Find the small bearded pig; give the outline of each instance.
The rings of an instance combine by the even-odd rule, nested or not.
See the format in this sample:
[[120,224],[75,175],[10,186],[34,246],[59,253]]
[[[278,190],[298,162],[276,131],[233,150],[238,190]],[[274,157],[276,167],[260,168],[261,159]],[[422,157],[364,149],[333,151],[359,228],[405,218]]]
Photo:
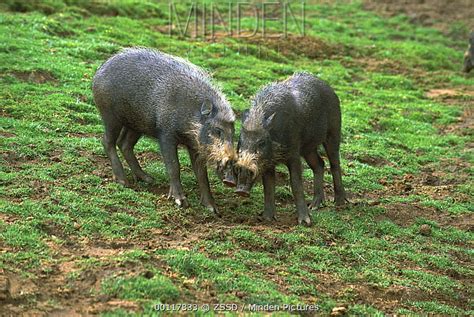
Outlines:
[[336,205],[341,205],[347,202],[343,186],[340,165],[339,150],[341,135],[341,116],[339,99],[331,87],[323,81],[308,73],[297,73],[285,81],[271,84],[259,91],[253,99],[251,108],[243,114],[242,127],[238,145],[238,160],[236,164],[237,182],[236,194],[247,197],[257,177],[261,175],[264,188],[264,208],[263,217],[267,220],[275,220],[275,166],[279,163],[285,163],[289,169],[291,186],[297,208],[299,224],[312,225],[308,207],[305,201],[302,177],[302,168],[300,156],[304,157],[314,174],[314,198],[309,207],[316,208],[324,201],[323,181],[324,163],[317,150],[319,145],[323,144],[330,162],[334,185]]
[[209,75],[201,69],[185,60],[155,50],[140,48],[131,48],[122,51],[105,62],[97,71],[93,80],[93,94],[95,103],[101,115],[105,128],[103,140],[104,148],[111,162],[114,177],[121,185],[127,183],[123,167],[117,155],[116,146],[118,145],[134,176],[139,179],[151,184],[154,179],[142,170],[132,150],[142,134],[157,139],[170,181],[169,198],[173,198],[178,206],[187,207],[188,203],[182,189],[180,178],[180,169],[177,152],[178,145],[184,145],[188,150],[194,172],[198,181],[201,197],[201,202],[204,206],[217,213],[217,209],[210,191],[206,163],[215,163],[219,175],[227,185],[235,185],[232,164],[236,157],[233,147],[234,124],[235,116],[226,98],[212,83]]

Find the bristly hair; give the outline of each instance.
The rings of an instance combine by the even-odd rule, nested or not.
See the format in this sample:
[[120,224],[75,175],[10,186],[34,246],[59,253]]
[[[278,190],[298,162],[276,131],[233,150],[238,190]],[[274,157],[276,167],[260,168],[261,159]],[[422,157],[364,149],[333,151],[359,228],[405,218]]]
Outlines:
[[200,146],[199,138],[199,134],[202,127],[202,124],[201,124],[197,122],[192,122],[191,125],[190,129],[188,130],[187,134],[190,138],[194,145],[198,147]]
[[270,108],[277,104],[281,103],[282,101],[289,93],[287,88],[285,82],[275,82],[266,86],[257,93],[252,99],[252,106],[249,111],[247,118],[243,123],[244,129],[248,131],[254,131],[263,128],[263,123],[265,118],[266,112]]
[[208,145],[206,150],[210,162],[220,163],[222,166],[226,166],[229,161],[237,161],[237,155],[234,150],[232,146],[217,139],[214,137],[210,145]]
[[309,91],[302,90],[298,90],[296,94],[293,86],[296,81],[306,81],[310,78],[314,80],[316,78],[311,73],[303,71],[295,73],[284,81],[270,83],[258,91],[256,95],[252,99],[252,105],[249,111],[247,118],[243,124],[243,128],[248,131],[254,131],[263,128],[263,123],[266,115],[271,114],[272,110],[271,110],[275,105],[284,104],[288,98],[300,98],[307,99],[311,97],[308,95]]
[[201,123],[193,122],[191,128],[188,133],[197,149],[198,149],[199,155],[202,159],[206,158],[206,162],[207,161],[212,164],[220,164],[224,166],[230,161],[237,161],[237,155],[233,147],[213,137],[210,145],[202,144],[199,140],[199,134],[202,127]]
[[244,168],[254,173],[254,175],[258,175],[259,173],[258,159],[256,154],[248,152],[249,151],[244,151],[240,153],[239,154],[238,159],[235,166]]
[[[157,60],[172,65],[175,72],[186,81],[189,88],[203,93],[205,98],[214,101],[214,105],[218,108],[218,116],[226,122],[235,122],[235,115],[230,105],[221,89],[212,79],[208,72],[204,69],[192,63],[188,60],[181,57],[171,55],[155,49],[141,47],[137,46],[123,49],[121,51],[106,62],[107,63],[113,59],[125,55],[130,55],[137,54],[142,59],[151,59],[153,62]],[[188,80],[190,76],[193,80]]]

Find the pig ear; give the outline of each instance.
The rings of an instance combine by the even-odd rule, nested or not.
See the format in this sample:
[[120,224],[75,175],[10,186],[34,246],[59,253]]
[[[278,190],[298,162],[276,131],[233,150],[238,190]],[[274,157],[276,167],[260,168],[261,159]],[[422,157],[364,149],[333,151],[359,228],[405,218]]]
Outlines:
[[246,121],[247,117],[248,118],[249,111],[248,109],[246,110],[242,113],[242,122]]
[[201,115],[203,116],[207,116],[211,114],[213,109],[213,106],[211,102],[207,101],[206,101],[202,104],[201,109]]
[[266,128],[271,126],[273,122],[275,115],[275,113],[272,114],[264,119],[264,127]]

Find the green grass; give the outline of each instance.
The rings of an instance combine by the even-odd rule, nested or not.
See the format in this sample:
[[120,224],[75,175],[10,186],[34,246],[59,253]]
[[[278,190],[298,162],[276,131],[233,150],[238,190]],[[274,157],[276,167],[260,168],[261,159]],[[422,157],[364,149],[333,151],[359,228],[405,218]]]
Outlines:
[[124,278],[111,278],[103,282],[103,292],[122,299],[133,300],[152,300],[158,303],[169,302],[173,302],[179,299],[180,292],[179,291],[168,278],[161,276],[156,276],[149,278],[138,276],[140,277]]
[[[362,9],[361,4],[306,5],[306,39],[279,50],[274,42],[225,37],[212,41],[167,35],[168,3],[127,1],[93,2],[76,0],[25,2],[9,0],[0,6],[0,268],[40,286],[43,294],[22,295],[16,299],[25,312],[37,308],[46,311],[71,305],[56,291],[59,286],[105,315],[152,314],[155,303],[317,304],[325,315],[337,306],[346,305],[349,314],[417,313],[473,314],[472,253],[473,172],[472,128],[444,129],[459,124],[458,118],[474,103],[474,97],[467,92],[474,84],[473,77],[459,73],[465,42],[433,29],[412,25],[406,16],[383,18]],[[100,141],[103,128],[91,94],[91,79],[101,63],[125,46],[148,46],[181,56],[211,72],[238,113],[250,106],[248,100],[263,84],[284,78],[301,69],[312,72],[333,85],[341,100],[343,113],[342,161],[345,185],[355,204],[337,211],[332,204],[313,214],[313,228],[296,227],[295,209],[287,180],[279,183],[276,194],[279,222],[270,225],[257,222],[257,214],[263,210],[263,187],[257,184],[250,199],[239,199],[211,173],[211,187],[224,216],[219,219],[200,206],[197,186],[186,152],[180,152],[182,182],[192,207],[182,211],[167,200],[167,177],[154,140],[142,139],[135,149],[145,170],[158,180],[154,186],[138,183],[127,189],[115,183]],[[459,95],[447,100],[427,98],[426,91],[439,88],[459,91]],[[311,193],[312,174],[308,168],[304,173],[308,201]],[[176,10],[183,22],[190,7],[177,3]],[[434,174],[440,184],[426,185],[425,176]],[[250,30],[254,21],[249,17],[242,19],[242,27]],[[269,23],[269,32],[282,32],[279,23]],[[420,225],[429,224],[430,234],[421,234]],[[296,24],[290,23],[289,32],[297,35]],[[309,48],[329,50],[315,55]],[[115,307],[113,301],[135,304]],[[280,175],[287,176],[285,168],[277,168]],[[332,183],[328,172],[324,181]],[[225,4],[217,6],[224,13]]]

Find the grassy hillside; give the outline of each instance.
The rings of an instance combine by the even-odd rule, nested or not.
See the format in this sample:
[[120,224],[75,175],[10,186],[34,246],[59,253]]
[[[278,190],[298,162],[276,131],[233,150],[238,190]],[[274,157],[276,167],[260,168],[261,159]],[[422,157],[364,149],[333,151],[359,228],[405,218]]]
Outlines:
[[[288,30],[295,35],[287,39],[226,37],[223,27],[217,29],[217,39],[194,39],[168,33],[169,11],[168,3],[126,1],[94,2],[77,0],[33,2],[5,1],[0,8],[0,311],[16,316],[22,312],[97,313],[116,315],[152,310],[157,303],[316,304],[324,315],[336,308],[354,314],[413,313],[474,314],[473,269],[473,134],[474,78],[460,73],[466,42],[432,29],[410,24],[406,16],[383,18],[362,9],[362,4],[306,5],[305,38],[297,37],[299,29],[292,21]],[[343,114],[342,160],[345,184],[352,205],[337,211],[331,202],[312,214],[314,227],[298,227],[286,169],[278,169],[277,205],[278,221],[273,224],[260,223],[256,217],[263,209],[262,185],[255,188],[250,199],[239,199],[212,174],[211,187],[224,217],[218,218],[200,206],[197,185],[186,152],[180,153],[183,185],[192,207],[182,211],[165,198],[168,190],[166,173],[155,140],[142,139],[135,149],[144,169],[158,180],[154,186],[136,183],[127,189],[113,182],[111,168],[101,145],[102,125],[91,96],[91,79],[98,66],[114,53],[127,46],[146,46],[184,57],[212,73],[238,113],[248,107],[248,99],[265,83],[284,78],[299,70],[310,71],[332,84],[341,99]],[[308,201],[312,192],[312,174],[308,168],[305,174]],[[282,33],[282,25],[269,21],[270,34]],[[189,7],[176,5],[177,13],[184,22]],[[249,15],[242,20],[243,29],[250,30],[254,20]],[[326,192],[332,198],[332,179],[325,173]]]

